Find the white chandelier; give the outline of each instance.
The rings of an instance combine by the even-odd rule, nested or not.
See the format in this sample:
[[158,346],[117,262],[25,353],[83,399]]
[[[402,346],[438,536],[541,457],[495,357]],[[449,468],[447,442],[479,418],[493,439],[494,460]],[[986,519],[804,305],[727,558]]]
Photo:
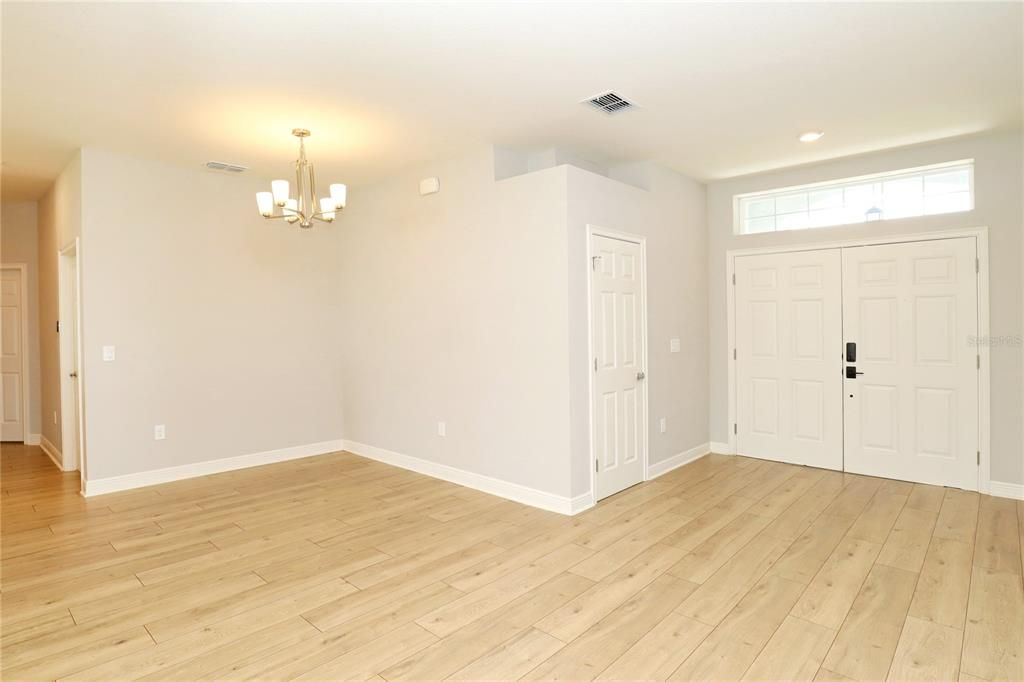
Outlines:
[[[304,139],[312,134],[306,129],[297,128],[292,130],[292,134],[299,139],[299,157],[295,163],[296,198],[290,198],[290,184],[288,180],[273,180],[271,184],[272,192],[258,192],[256,196],[259,212],[264,218],[271,219],[283,218],[289,223],[293,224],[297,222],[301,228],[311,228],[314,220],[330,223],[334,221],[337,212],[345,208],[347,199],[347,189],[345,184],[331,184],[329,188],[331,196],[317,199],[315,172],[312,164],[307,161],[304,146]],[[275,213],[275,207],[280,211]]]

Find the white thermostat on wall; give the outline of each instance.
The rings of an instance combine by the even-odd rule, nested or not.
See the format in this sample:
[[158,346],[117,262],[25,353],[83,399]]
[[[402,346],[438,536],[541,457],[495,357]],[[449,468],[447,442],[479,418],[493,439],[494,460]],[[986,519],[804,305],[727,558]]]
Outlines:
[[440,188],[439,178],[437,177],[428,178],[422,179],[419,184],[419,193],[424,196],[431,194],[438,193]]

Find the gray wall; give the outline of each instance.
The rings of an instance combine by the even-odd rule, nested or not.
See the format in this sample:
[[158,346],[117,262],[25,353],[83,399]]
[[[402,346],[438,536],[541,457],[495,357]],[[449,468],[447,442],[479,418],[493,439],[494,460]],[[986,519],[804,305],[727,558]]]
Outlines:
[[[337,305],[339,227],[329,226],[308,230],[261,218],[256,211],[255,192],[266,188],[266,180],[248,176],[230,176],[87,148],[82,151],[82,336],[86,398],[84,407],[89,480],[333,440],[343,438],[339,340],[342,322]],[[116,361],[102,362],[103,345],[116,345]],[[166,440],[154,441],[153,425],[166,425]]]
[[[989,227],[991,332],[992,336],[1020,336],[1022,332],[1022,203],[1022,139],[1020,133],[1003,133],[950,140],[846,158],[820,164],[743,177],[712,183],[707,188],[710,325],[709,369],[710,373],[710,440],[725,443],[728,439],[728,354],[726,314],[726,250],[810,243],[822,241],[985,226]],[[851,226],[751,235],[734,235],[732,207],[733,195],[969,158],[975,159],[975,209],[971,212],[895,220]],[[1018,345],[998,345],[991,349],[992,480],[1010,483],[1024,483],[1024,451],[1022,447],[1022,348]]]
[[[592,359],[589,354],[587,233],[587,224],[646,237],[647,254],[648,362],[648,462],[652,465],[708,442],[707,383],[707,302],[706,239],[703,185],[671,171],[647,163],[610,169],[611,174],[631,184],[568,165],[568,250],[570,366],[573,495],[589,491],[592,466],[589,448],[589,382]],[[680,338],[681,352],[670,354],[670,338]],[[666,418],[667,433],[660,433],[659,419]]]
[[[563,165],[495,182],[492,148],[482,147],[459,158],[427,164],[378,184],[351,192],[351,203],[337,228],[342,237],[335,263],[341,278],[336,294],[345,320],[339,355],[344,359],[345,439],[563,496],[569,496],[569,400],[566,253],[566,170]],[[441,192],[423,197],[417,192],[419,178],[439,176]],[[438,421],[446,422],[447,435],[437,435]]]
[[37,202],[4,202],[0,209],[0,259],[4,264],[13,263],[25,264],[28,288],[24,301],[28,309],[28,336],[29,342],[28,355],[29,375],[24,379],[29,403],[29,407],[24,426],[24,438],[38,437],[41,431],[39,324],[39,264],[37,214]]
[[[60,366],[59,339],[56,326],[59,316],[59,295],[58,252],[81,234],[82,196],[81,154],[76,154],[38,204],[39,297],[40,399],[42,436],[58,449],[62,449],[61,431]],[[87,268],[86,257],[83,253],[79,260],[79,265],[83,273]]]

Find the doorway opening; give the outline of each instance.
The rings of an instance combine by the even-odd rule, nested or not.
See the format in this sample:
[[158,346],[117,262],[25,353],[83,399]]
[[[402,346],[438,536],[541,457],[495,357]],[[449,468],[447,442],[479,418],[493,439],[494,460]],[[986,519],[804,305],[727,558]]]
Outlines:
[[60,369],[60,418],[62,461],[64,471],[80,470],[80,478],[83,486],[86,479],[86,464],[82,445],[84,441],[82,434],[82,373],[80,327],[81,320],[80,269],[79,265],[80,249],[79,239],[62,248],[58,253],[59,303],[59,320],[58,324]]

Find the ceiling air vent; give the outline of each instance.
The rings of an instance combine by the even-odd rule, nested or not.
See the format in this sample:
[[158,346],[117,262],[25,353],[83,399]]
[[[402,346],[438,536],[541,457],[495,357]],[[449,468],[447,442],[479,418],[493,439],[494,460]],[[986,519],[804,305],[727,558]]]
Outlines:
[[241,173],[247,170],[247,167],[229,163],[216,161],[209,161],[204,165],[210,170],[228,173],[235,173],[233,174]]
[[611,91],[603,93],[584,101],[588,104],[609,114],[615,114],[636,106],[621,96]]

